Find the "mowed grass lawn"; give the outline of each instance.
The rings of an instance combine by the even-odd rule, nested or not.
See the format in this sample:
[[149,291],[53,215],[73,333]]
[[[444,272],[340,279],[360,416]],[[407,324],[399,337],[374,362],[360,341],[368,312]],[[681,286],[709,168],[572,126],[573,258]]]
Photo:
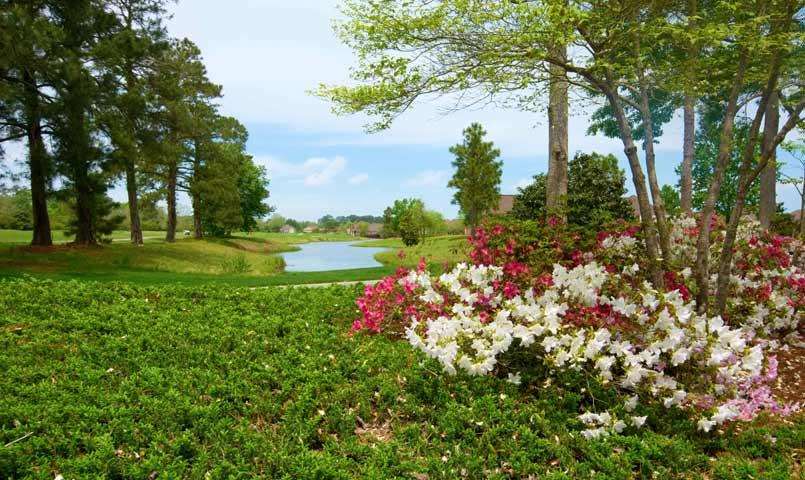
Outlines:
[[[16,232],[5,231],[2,238],[9,241],[5,244],[0,241],[0,277],[17,277],[25,275],[58,279],[79,279],[103,281],[123,281],[141,284],[164,284],[169,283],[195,284],[218,283],[236,286],[253,286],[371,280],[376,279],[393,271],[392,267],[305,273],[283,273],[284,263],[278,253],[297,249],[297,244],[315,241],[334,241],[352,237],[336,234],[306,234],[238,233],[231,238],[198,240],[181,237],[174,243],[164,243],[164,232],[150,232],[143,246],[135,247],[127,242],[127,235],[123,240],[93,248],[83,248],[62,244],[46,249],[28,247],[30,232]],[[24,242],[16,242],[25,236]]]
[[[19,244],[24,245],[29,244],[32,238],[32,232],[21,230],[8,230],[0,229],[0,244]],[[72,241],[73,237],[65,235],[63,231],[55,230],[52,233],[54,243],[66,243]],[[114,231],[110,237],[114,242],[127,241],[130,239],[130,232],[126,230],[124,231]],[[158,231],[144,231],[143,234],[145,241],[149,241],[164,238],[166,232]]]
[[453,265],[459,262],[466,261],[469,250],[469,244],[465,236],[461,235],[445,235],[447,236],[427,237],[418,244],[410,247],[404,245],[399,238],[393,238],[367,241],[356,244],[360,246],[373,247],[387,247],[388,251],[376,254],[375,258],[385,265],[402,266],[409,268],[416,267],[422,257],[435,269],[440,269],[445,265]]
[[[438,271],[446,264],[454,264],[466,258],[467,242],[463,236],[447,236],[427,238],[417,246],[405,247],[399,239],[389,239],[365,241],[342,233],[285,234],[260,232],[237,233],[231,238],[221,239],[211,238],[200,240],[181,237],[174,243],[164,243],[164,232],[146,232],[145,246],[136,247],[128,243],[128,232],[115,232],[112,243],[93,248],[82,248],[69,245],[62,233],[54,233],[59,244],[47,249],[27,247],[32,232],[0,230],[0,277],[17,277],[25,275],[63,280],[76,279],[103,281],[122,281],[146,285],[179,283],[196,285],[216,283],[238,286],[260,286],[374,280],[391,273],[399,266],[414,267],[422,257],[426,258],[434,271]],[[355,241],[356,245],[384,247],[390,249],[375,256],[384,267],[355,269],[326,272],[284,272],[284,262],[277,253],[298,249],[296,245],[315,241]]]
[[590,406],[590,394],[602,405],[614,401],[612,392],[568,376],[569,389],[539,381],[519,387],[498,379],[442,375],[440,368],[404,343],[380,336],[348,335],[360,287],[237,289],[221,287],[141,287],[118,283],[0,280],[0,479],[162,478],[411,479],[543,478],[548,479],[798,479],[805,434],[802,421],[764,426],[764,422],[716,435],[698,434],[694,424],[675,411],[645,410],[651,425],[638,433],[590,441],[582,440],[577,415]]

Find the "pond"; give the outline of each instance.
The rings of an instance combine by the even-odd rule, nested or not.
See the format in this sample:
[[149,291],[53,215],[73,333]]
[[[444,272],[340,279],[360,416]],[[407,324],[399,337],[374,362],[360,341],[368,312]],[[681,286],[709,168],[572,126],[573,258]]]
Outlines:
[[361,247],[355,246],[355,242],[313,242],[296,245],[300,250],[281,254],[286,263],[285,272],[310,272],[380,267],[383,265],[374,259],[374,254],[388,250],[387,248],[371,247]]

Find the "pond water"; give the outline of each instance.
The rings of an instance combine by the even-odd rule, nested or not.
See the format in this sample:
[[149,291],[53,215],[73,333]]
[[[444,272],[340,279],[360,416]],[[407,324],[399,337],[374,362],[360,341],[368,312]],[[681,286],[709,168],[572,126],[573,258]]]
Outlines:
[[356,247],[354,242],[313,242],[296,245],[300,250],[292,252],[286,252],[281,254],[286,264],[285,272],[309,272],[366,268],[379,267],[383,265],[374,259],[374,254],[388,250],[387,248],[371,247]]

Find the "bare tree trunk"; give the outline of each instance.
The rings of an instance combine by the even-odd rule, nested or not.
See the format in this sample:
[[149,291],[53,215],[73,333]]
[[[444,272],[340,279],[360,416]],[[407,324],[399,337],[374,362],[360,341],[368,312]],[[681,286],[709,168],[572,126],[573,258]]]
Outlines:
[[52,246],[52,236],[47,203],[48,155],[44,144],[41,127],[41,119],[39,93],[37,89],[36,80],[29,70],[24,69],[23,75],[26,91],[26,112],[27,136],[29,155],[30,182],[32,201],[33,235],[31,245],[40,246]]
[[[550,64],[549,69],[550,74],[548,118],[549,122],[549,151],[548,170],[546,182],[546,209],[548,213],[566,219],[566,204],[568,181],[568,123],[569,119],[568,106],[568,84],[565,70],[558,65]],[[555,48],[555,56],[563,61],[566,61],[566,47]]]
[[[695,109],[696,99],[690,91],[686,91],[683,104],[683,122],[684,126],[683,137],[683,157],[681,166],[680,185],[680,209],[685,214],[692,214],[692,168],[695,151]],[[687,75],[691,80],[695,79],[698,72],[695,61],[698,57],[698,46],[692,42],[688,50],[688,63]],[[698,0],[687,0],[687,7],[688,27],[692,34],[697,29]]]
[[680,206],[683,213],[688,214],[692,213],[692,166],[694,157],[695,141],[695,99],[690,95],[686,95],[684,99],[684,123],[683,158],[681,166],[680,189]]
[[177,219],[176,203],[177,179],[178,172],[175,165],[171,165],[169,168],[167,183],[167,223],[166,242],[174,242],[176,237]]
[[143,245],[143,236],[140,216],[139,212],[136,173],[135,161],[132,157],[126,160],[126,183],[130,222],[130,237],[133,245]]
[[[768,164],[761,173],[760,182],[760,191],[759,220],[762,227],[767,229],[771,226],[771,221],[777,209],[776,198],[776,185],[777,179],[776,156],[776,152],[772,151]],[[763,150],[767,149],[769,145],[773,142],[779,128],[779,101],[776,92],[772,92],[765,113],[763,139]]]
[[88,175],[86,170],[80,171],[74,171],[76,198],[76,204],[77,226],[75,243],[81,245],[93,245],[97,244],[97,239],[94,232],[92,205],[92,194],[88,179]]
[[640,80],[640,97],[641,115],[643,119],[645,134],[645,145],[646,163],[649,183],[653,204],[653,208],[656,219],[656,225],[663,259],[662,263],[664,266],[670,257],[671,249],[665,209],[661,195],[656,173],[654,146],[653,125],[653,119],[650,108],[649,101],[649,92],[643,76],[642,67],[640,69],[638,76]]
[[641,219],[641,225],[644,236],[648,258],[649,273],[655,286],[660,289],[663,285],[663,274],[658,261],[660,257],[653,213],[646,186],[646,182],[634,142],[633,134],[612,80],[608,77],[604,90],[618,124],[625,153],[629,163],[636,192]]
[[199,239],[203,238],[203,230],[201,218],[200,203],[199,195],[197,193],[193,193],[192,196],[193,219],[194,221],[194,238]]
[[201,171],[201,162],[202,164],[200,142],[194,139],[193,175],[190,187],[190,193],[192,201],[194,228],[194,238],[199,239],[203,238],[203,231],[201,217],[201,205],[200,196],[198,190],[198,182],[200,181]]
[[800,214],[799,223],[799,233],[800,239],[805,240],[805,169],[803,169],[803,180],[801,200]]
[[[136,137],[136,132],[130,131],[132,142],[130,149],[126,156],[126,177],[127,195],[129,207],[130,227],[130,234],[131,242],[135,245],[143,245],[143,236],[140,216],[138,204],[138,193],[136,173],[140,151],[135,139]],[[135,80],[133,72],[133,67],[130,63],[127,67],[126,83],[128,92],[131,92],[135,87]],[[131,14],[127,18],[129,31],[131,28]],[[126,119],[128,125],[133,126],[131,119]]]
[[734,122],[738,105],[738,97],[743,86],[748,60],[748,54],[745,49],[741,53],[732,88],[728,100],[723,120],[716,163],[705,203],[700,214],[695,270],[696,283],[698,288],[696,299],[697,309],[700,314],[706,312],[708,304],[709,290],[709,267],[710,225],[727,166],[732,150]]
[[[763,149],[756,167],[752,169],[759,128],[759,122],[766,110],[770,96],[774,94],[771,77],[767,90],[762,98],[750,131],[749,138],[742,161],[739,178],[739,186],[736,199],[736,203],[732,210],[719,262],[719,269],[716,299],[718,312],[723,314],[726,306],[735,240],[737,236],[737,230],[745,203],[747,193],[757,178],[767,166],[778,145],[784,140],[786,135],[795,127],[800,120],[800,115],[805,105],[805,101],[801,102],[794,110],[783,127]],[[773,67],[770,77],[775,75],[779,70]],[[776,85],[776,75],[773,81]]]

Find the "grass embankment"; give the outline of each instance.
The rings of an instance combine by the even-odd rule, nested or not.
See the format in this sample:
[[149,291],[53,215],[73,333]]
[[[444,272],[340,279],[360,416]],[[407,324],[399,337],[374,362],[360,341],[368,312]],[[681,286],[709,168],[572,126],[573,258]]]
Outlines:
[[[17,277],[25,275],[62,280],[77,279],[101,281],[123,281],[141,284],[187,284],[194,285],[217,283],[235,286],[262,286],[373,280],[392,273],[397,266],[414,267],[424,255],[437,271],[445,263],[453,264],[463,259],[467,241],[462,236],[446,236],[425,239],[421,244],[413,247],[404,247],[399,239],[385,239],[359,243],[363,246],[386,247],[392,249],[375,255],[384,267],[321,272],[283,272],[284,264],[278,253],[297,249],[296,244],[319,241],[362,241],[343,233],[284,234],[260,232],[238,233],[231,238],[197,240],[181,237],[174,243],[164,243],[164,232],[147,232],[145,245],[136,248],[128,243],[128,232],[115,232],[115,242],[95,248],[83,248],[60,244],[48,249],[27,247],[31,232],[0,230],[0,277]],[[60,241],[67,241],[60,232],[56,238]],[[400,250],[406,253],[402,259],[397,255]]]
[[[590,441],[582,440],[577,415],[586,407],[578,384],[571,389],[545,384],[518,387],[494,378],[449,377],[403,342],[380,337],[347,336],[359,287],[333,287],[322,289],[261,289],[150,287],[80,282],[0,281],[0,430],[0,478],[145,478],[306,478],[331,479],[378,478],[432,479],[479,478],[615,479],[648,478],[754,479],[779,480],[797,477],[805,431],[802,423],[750,427],[738,434],[702,435],[677,412],[660,409],[648,412],[651,425],[638,433]],[[592,386],[596,402],[611,402],[611,393]]]
[[[30,243],[32,238],[32,232],[20,230],[4,230],[0,229],[0,244],[16,244],[25,245]],[[114,242],[121,242],[130,240],[130,233],[127,229],[123,231],[115,231],[109,236]],[[63,231],[52,231],[52,238],[54,243],[67,243],[73,240],[73,237],[65,235]],[[158,231],[144,231],[143,234],[145,241],[160,240],[164,238],[166,232]]]
[[0,277],[15,277],[26,275],[56,279],[78,279],[102,281],[124,281],[141,284],[161,284],[170,283],[193,284],[217,283],[238,286],[256,286],[370,280],[378,278],[391,272],[392,268],[363,269],[323,272],[299,273],[283,272],[284,262],[276,253],[298,249],[296,243],[343,240],[340,235],[324,234],[238,234],[232,238],[199,240],[180,238],[174,244],[161,241],[164,232],[155,232],[160,236],[146,241],[144,246],[136,247],[125,242],[118,242],[94,248],[84,248],[60,245],[45,249],[11,244],[0,247]]
[[[466,260],[469,246],[465,236],[457,235],[430,237],[423,239],[421,243],[409,247],[405,246],[399,238],[393,238],[367,241],[356,244],[360,246],[389,248],[390,250],[376,254],[375,258],[383,264],[395,267],[402,266],[409,268],[416,267],[420,259],[424,257],[434,268],[440,269],[444,264],[451,265]],[[404,254],[401,258],[400,251]]]

